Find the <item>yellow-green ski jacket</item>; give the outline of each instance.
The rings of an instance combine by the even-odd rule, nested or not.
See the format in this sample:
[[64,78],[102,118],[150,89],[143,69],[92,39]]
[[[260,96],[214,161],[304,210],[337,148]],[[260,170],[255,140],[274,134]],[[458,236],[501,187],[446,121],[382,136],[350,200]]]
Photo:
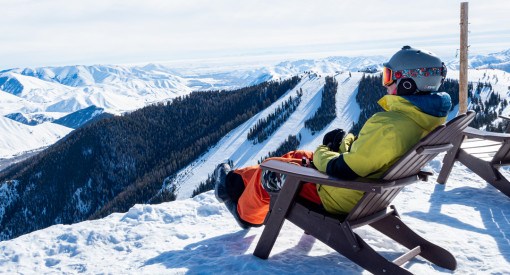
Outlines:
[[[359,177],[380,178],[388,168],[409,150],[421,139],[436,127],[444,123],[451,106],[451,101],[449,95],[445,93],[433,93],[435,94],[406,96],[386,95],[377,102],[386,111],[377,113],[367,120],[356,139],[352,134],[346,135],[340,147],[340,152],[334,152],[324,145],[319,146],[314,153],[313,161],[318,170],[342,179],[353,179]],[[332,213],[348,213],[362,196],[364,192],[353,190],[328,186],[317,185],[319,195],[325,209]]]

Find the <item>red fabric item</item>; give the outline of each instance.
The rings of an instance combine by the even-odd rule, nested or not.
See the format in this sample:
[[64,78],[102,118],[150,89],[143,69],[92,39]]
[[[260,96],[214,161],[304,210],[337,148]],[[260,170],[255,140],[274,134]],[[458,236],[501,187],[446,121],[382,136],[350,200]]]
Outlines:
[[[270,197],[261,184],[261,177],[262,171],[259,165],[251,166],[235,170],[232,172],[239,174],[242,178],[245,185],[245,190],[239,199],[237,209],[240,217],[245,221],[254,224],[262,224],[269,210]],[[295,163],[301,166],[302,156],[313,160],[313,152],[300,150],[298,151],[292,151],[280,157],[268,158],[288,162]],[[320,205],[321,201],[316,189],[316,185],[312,183],[305,183],[298,196]]]

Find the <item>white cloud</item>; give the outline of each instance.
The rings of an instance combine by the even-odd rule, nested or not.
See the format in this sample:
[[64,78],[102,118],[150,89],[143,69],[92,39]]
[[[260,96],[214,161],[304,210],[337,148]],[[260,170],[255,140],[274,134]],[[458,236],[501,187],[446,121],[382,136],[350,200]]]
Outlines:
[[[212,57],[245,54],[259,54],[265,52],[284,53],[333,52],[348,54],[372,53],[389,55],[404,44],[442,50],[438,54],[448,55],[455,51],[458,43],[460,1],[444,1],[440,0],[420,1],[373,0],[351,1],[320,0],[312,2],[303,0],[285,1],[256,0],[252,1],[222,0],[213,1],[199,0],[176,1],[162,0],[92,0],[86,1],[66,0],[26,1],[1,1],[2,11],[0,18],[0,68],[70,64],[145,62],[160,60]],[[470,0],[470,49],[499,50],[506,43],[510,46],[510,20],[507,14],[510,7],[510,2],[501,0]],[[497,38],[491,47],[491,38]],[[484,33],[494,33],[488,38]]]

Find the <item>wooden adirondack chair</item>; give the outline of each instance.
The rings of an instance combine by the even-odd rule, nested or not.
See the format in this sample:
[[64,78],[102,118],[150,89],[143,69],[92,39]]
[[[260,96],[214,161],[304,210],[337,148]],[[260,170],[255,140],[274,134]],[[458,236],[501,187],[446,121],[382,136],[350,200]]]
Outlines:
[[[459,161],[483,179],[506,195],[510,197],[510,183],[499,171],[500,167],[510,165],[510,123],[506,129],[506,133],[497,133],[479,130],[468,126],[463,132],[454,142],[454,148],[448,152],[443,161],[443,165],[437,180],[437,182],[442,184],[446,183],[455,161]],[[509,117],[499,116],[501,117],[510,121]]]
[[[267,259],[280,231],[285,219],[290,221],[305,231],[326,244],[365,269],[376,274],[412,274],[400,266],[419,255],[437,265],[452,270],[456,268],[456,261],[452,254],[446,250],[422,238],[408,227],[400,218],[394,206],[389,206],[392,201],[404,187],[420,180],[426,181],[430,173],[422,172],[421,168],[439,153],[445,152],[454,146],[449,142],[460,134],[473,118],[474,114],[470,113],[458,117],[446,124],[438,127],[426,136],[388,170],[380,181],[361,178],[354,181],[347,181],[331,177],[313,169],[273,160],[265,162],[260,166],[265,169],[287,175],[282,188],[279,193],[270,193],[271,199],[270,211],[265,219],[265,227],[254,252],[255,256],[263,259]],[[333,215],[316,206],[297,197],[301,184],[306,182],[310,182],[364,191],[364,195],[351,212],[344,216]],[[374,250],[357,234],[352,230],[365,225],[369,225],[411,250],[393,261],[388,260]]]

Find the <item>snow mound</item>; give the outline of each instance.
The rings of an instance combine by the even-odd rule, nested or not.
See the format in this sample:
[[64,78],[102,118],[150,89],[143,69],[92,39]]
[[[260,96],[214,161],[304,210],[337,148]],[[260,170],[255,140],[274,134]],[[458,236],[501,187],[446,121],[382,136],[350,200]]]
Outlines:
[[[223,204],[216,201],[213,192],[209,191],[193,198],[155,205],[136,205],[126,213],[117,213],[100,220],[87,221],[72,225],[57,225],[7,241],[0,242],[0,273],[43,274],[66,273],[167,274],[230,274],[263,272],[269,274],[338,274],[369,273],[290,223],[286,222],[268,260],[262,260],[252,255],[263,228],[241,230]],[[506,274],[510,268],[510,243],[508,235],[510,231],[510,203],[508,198],[460,165],[456,165],[447,185],[434,184],[444,155],[440,155],[430,163],[428,168],[435,173],[429,182],[414,184],[405,189],[394,202],[404,221],[419,234],[452,252],[458,261],[457,274]],[[363,227],[354,231],[385,257],[393,259],[405,250],[371,228]],[[404,266],[415,274],[451,274],[451,271],[437,267],[418,257]]]

